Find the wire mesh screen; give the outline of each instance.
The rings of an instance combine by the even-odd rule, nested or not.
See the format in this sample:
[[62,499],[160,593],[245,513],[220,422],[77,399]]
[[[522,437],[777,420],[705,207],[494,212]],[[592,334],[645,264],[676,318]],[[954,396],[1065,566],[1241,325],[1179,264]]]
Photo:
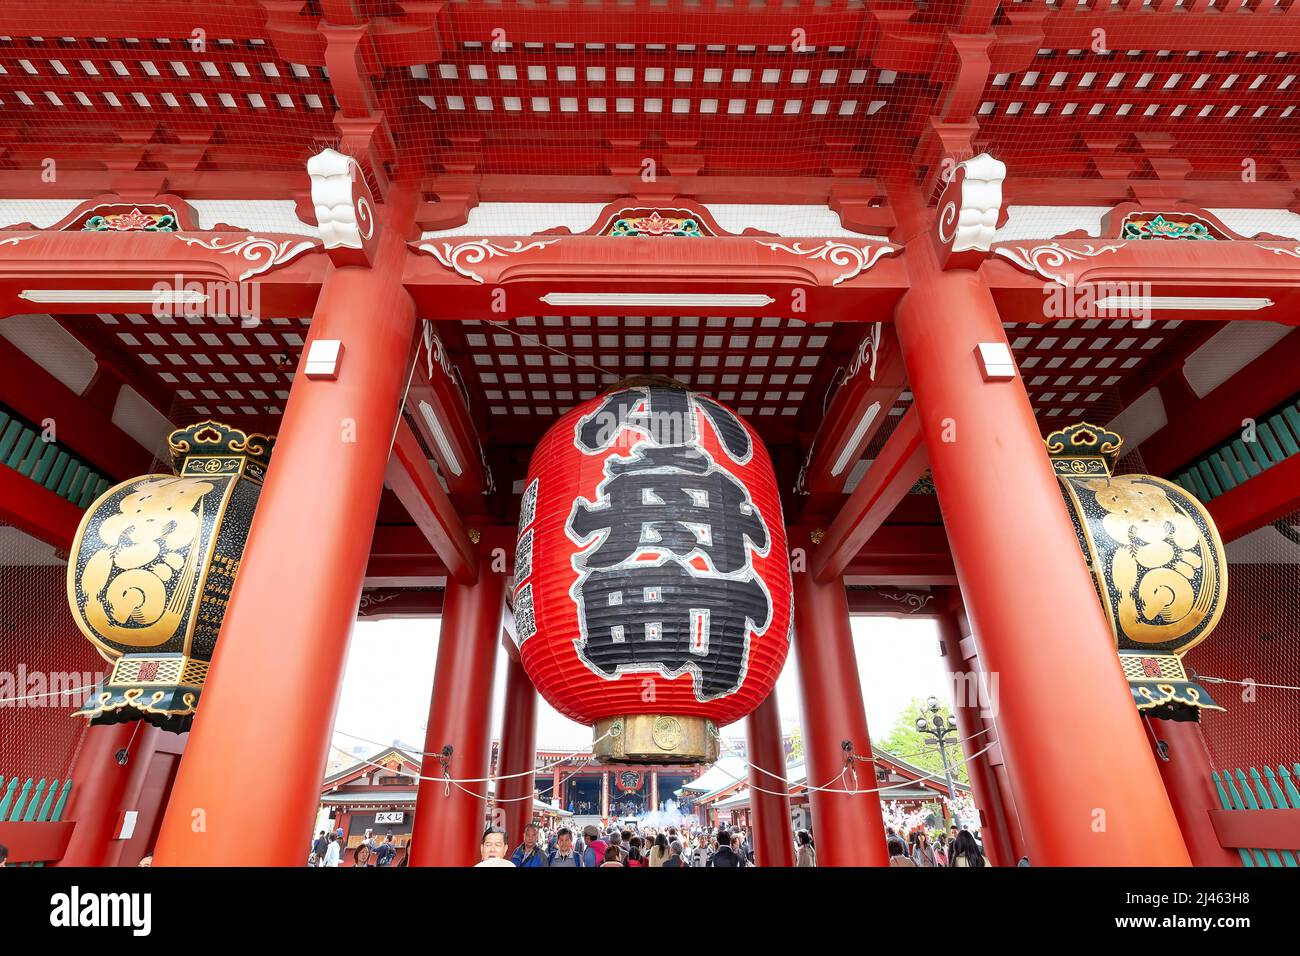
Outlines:
[[[1295,762],[1300,751],[1300,603],[1300,513],[1294,513],[1225,544],[1228,567],[1227,599],[1223,615],[1211,635],[1188,652],[1184,659],[1190,673],[1195,673],[1226,712],[1206,711],[1201,714],[1201,727],[1214,768],[1233,768]],[[1141,453],[1131,452],[1120,459],[1116,474],[1148,472]]]
[[432,200],[472,191],[488,202],[531,176],[533,202],[544,202],[587,177],[615,176],[635,185],[666,181],[688,196],[702,177],[713,177],[714,202],[825,203],[825,187],[810,178],[873,181],[905,176],[934,192],[943,163],[986,149],[1005,161],[1014,176],[1121,180],[1212,179],[1286,182],[1294,138],[1292,93],[1300,31],[1291,0],[1233,2],[1229,28],[1218,0],[1004,0],[1000,3],[918,0],[457,0],[441,4],[370,0],[349,4],[127,0],[109,5],[4,3],[5,36],[0,37],[0,110],[8,124],[6,167],[41,172],[55,159],[58,177],[32,177],[32,195],[71,196],[78,171],[110,169],[160,173],[181,186],[220,170],[299,171],[311,152],[349,138],[335,117],[379,122],[372,173],[381,185],[399,174],[423,183]]
[[105,662],[78,630],[68,609],[66,590],[66,555],[12,526],[0,522],[0,777],[67,778],[87,727],[83,719],[70,716],[89,696],[89,687],[105,673]]
[[1188,653],[1187,664],[1204,678],[1220,678],[1231,683],[1210,683],[1206,686],[1228,713],[1209,713],[1202,718],[1202,727],[1215,767],[1230,768],[1294,763],[1300,756],[1300,605],[1300,511],[1246,535],[1227,545],[1229,568],[1228,599],[1224,615],[1211,637]]

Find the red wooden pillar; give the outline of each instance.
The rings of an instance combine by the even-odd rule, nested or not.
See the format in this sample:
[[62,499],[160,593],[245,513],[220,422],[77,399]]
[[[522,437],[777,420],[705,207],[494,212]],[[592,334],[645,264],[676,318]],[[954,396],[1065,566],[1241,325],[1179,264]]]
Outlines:
[[[174,774],[175,765],[186,744],[187,735],[170,734],[142,722],[90,726],[74,767],[70,806],[66,818],[76,822],[65,856],[52,866],[135,866],[152,848]],[[128,838],[117,837],[126,812],[136,813],[134,831]],[[126,751],[126,764],[118,764],[117,752]]]
[[[63,857],[54,866],[103,866],[108,856],[124,794],[133,769],[131,759],[139,750],[131,741],[142,725],[131,723],[89,726],[73,767],[70,802],[65,818],[76,822]],[[128,763],[120,764],[116,758],[117,752],[129,748]]]
[[[381,233],[375,266],[333,268],[324,281],[302,355],[318,340],[340,340],[344,346],[335,379],[307,378],[300,360],[208,678],[162,828],[155,858],[156,865],[303,865],[309,848],[349,640],[359,604],[372,534],[417,329],[414,304],[400,282],[407,255],[404,237],[386,227]],[[258,800],[248,799],[251,781],[258,781]]]
[[1157,753],[1157,765],[1194,866],[1242,866],[1240,853],[1221,846],[1208,812],[1222,809],[1211,774],[1212,769],[1199,723],[1152,720],[1150,724],[1157,740],[1166,744],[1163,758]]
[[930,459],[931,469],[965,603],[984,668],[998,677],[997,722],[1032,865],[1189,865],[1189,859],[1116,654],[1113,640],[1060,495],[1022,379],[985,381],[978,348],[982,342],[1009,347],[993,296],[977,272],[938,270],[928,234],[908,246],[911,287],[896,309],[895,322]]
[[[485,815],[490,737],[495,660],[501,633],[505,576],[482,565],[477,584],[465,585],[448,578],[421,775],[412,833],[410,866],[469,866],[477,862]],[[453,749],[445,772],[453,779],[473,782],[445,785],[440,779],[444,770],[438,756],[447,745]],[[503,742],[502,767],[506,765]]]
[[754,847],[758,865],[772,867],[794,867],[795,859],[783,737],[778,703],[774,690],[747,719],[748,751]]
[[[809,784],[832,788],[811,792],[812,828],[819,847],[819,863],[824,866],[886,866],[888,861],[875,769],[852,638],[848,605],[842,579],[820,584],[809,571],[794,574],[795,639],[803,712],[806,757]],[[851,766],[856,772],[856,788],[851,777],[842,777],[849,754],[842,745],[847,740],[854,756]]]
[[[996,749],[997,734],[995,724],[980,713],[984,705],[991,703],[987,697],[981,697],[981,672],[977,654],[967,659],[966,651],[973,641],[962,626],[960,610],[951,608],[937,618],[946,671],[950,675],[953,688],[953,713],[956,719],[964,753],[969,755],[965,762],[977,805],[983,817],[982,842],[990,863],[995,866],[1014,866],[1024,853],[1019,823],[1010,795],[1003,791],[993,765],[991,745]],[[951,596],[959,603],[960,595],[955,593]]]
[[[505,827],[511,847],[522,841],[523,829],[533,818],[534,769],[536,760],[535,743],[537,692],[521,664],[512,658],[506,661],[505,700],[499,773],[496,802],[503,812]],[[553,799],[558,801],[558,794],[553,790]]]

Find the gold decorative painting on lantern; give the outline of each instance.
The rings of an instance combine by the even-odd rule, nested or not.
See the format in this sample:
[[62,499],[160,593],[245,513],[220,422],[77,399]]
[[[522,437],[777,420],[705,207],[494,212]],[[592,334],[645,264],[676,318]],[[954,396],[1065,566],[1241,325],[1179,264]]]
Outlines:
[[1209,636],[1220,617],[1226,600],[1227,568],[1223,545],[1210,515],[1197,499],[1180,486],[1150,475],[1112,475],[1124,440],[1116,432],[1082,422],[1051,433],[1045,443],[1098,594],[1110,624],[1136,705],[1150,716],[1176,720],[1197,720],[1202,709],[1221,710],[1206,690],[1188,676],[1181,657]]
[[188,730],[201,693],[275,439],[208,421],[171,432],[168,441],[176,474],[140,476],[111,488],[85,512],[74,539],[68,565],[67,590],[70,609],[81,631],[115,667],[105,686],[96,690],[77,715],[88,717],[91,723],[112,723],[142,719],[175,733]]

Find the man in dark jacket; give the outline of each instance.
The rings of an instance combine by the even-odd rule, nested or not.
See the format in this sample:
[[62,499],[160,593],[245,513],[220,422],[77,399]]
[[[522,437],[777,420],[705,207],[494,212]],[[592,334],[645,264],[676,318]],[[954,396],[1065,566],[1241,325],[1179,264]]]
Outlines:
[[546,867],[548,863],[545,851],[539,841],[539,829],[535,824],[529,823],[525,828],[523,836],[523,842],[514,852],[511,858],[516,867]]
[[713,855],[708,865],[712,867],[743,867],[742,859],[732,850],[730,833],[722,829],[717,833],[718,849]]
[[393,860],[396,855],[396,849],[393,844],[393,838],[391,833],[387,833],[384,843],[379,846],[376,852],[376,865],[379,867],[386,867],[391,866]]

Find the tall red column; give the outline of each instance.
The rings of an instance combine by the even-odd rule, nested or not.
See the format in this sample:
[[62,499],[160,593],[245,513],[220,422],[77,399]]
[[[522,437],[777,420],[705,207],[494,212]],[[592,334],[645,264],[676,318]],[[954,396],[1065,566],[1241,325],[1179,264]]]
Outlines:
[[749,778],[754,825],[753,830],[754,847],[758,865],[772,867],[790,867],[795,865],[795,856],[783,737],[778,703],[774,690],[747,719]]
[[983,817],[984,825],[981,829],[982,844],[991,864],[995,866],[1014,866],[1023,854],[1019,822],[1009,794],[1003,792],[992,763],[990,746],[996,747],[997,736],[995,723],[981,715],[982,707],[992,701],[981,697],[981,672],[977,655],[969,659],[963,653],[969,639],[961,623],[961,615],[957,609],[950,609],[937,618],[945,668],[951,677],[953,689],[953,709],[966,758],[965,763],[977,805]]
[[[133,738],[144,726],[133,723],[89,726],[73,767],[69,807],[64,818],[75,823],[64,857],[54,866],[102,866],[106,861],[126,789],[134,768],[132,761],[139,748],[133,742]],[[128,763],[120,764],[115,756],[121,750],[128,750]]]
[[[502,626],[504,576],[481,565],[478,583],[469,586],[448,579],[424,750],[424,757],[413,826],[410,863],[414,866],[467,866],[475,864],[485,820],[486,779],[488,767],[495,660]],[[451,779],[476,782],[445,784],[439,779],[444,769],[438,757],[448,745],[453,749],[446,771]],[[507,765],[503,750],[501,765]]]
[[[537,693],[530,679],[519,662],[508,658],[506,664],[505,703],[501,744],[500,777],[497,782],[497,804],[503,811],[505,827],[511,847],[522,841],[523,829],[533,818],[534,771],[536,758],[535,746]],[[552,799],[558,803],[559,794],[553,790]]]
[[[841,579],[819,584],[809,571],[794,574],[795,638],[802,701],[805,748],[809,783],[830,788],[810,793],[813,832],[818,848],[820,866],[886,866],[888,861],[883,822],[870,741],[851,632],[847,599]],[[856,771],[857,787],[844,773],[848,753],[842,746],[847,740],[856,759],[850,764]]]
[[931,469],[964,600],[984,668],[997,677],[996,718],[1032,865],[1189,865],[1189,858],[1119,663],[1111,633],[1086,568],[1021,378],[985,381],[977,346],[984,342],[1009,347],[993,297],[980,275],[970,271],[939,271],[929,236],[924,234],[907,249],[911,287],[896,309],[895,322],[930,459]]
[[1157,765],[1194,866],[1242,866],[1241,854],[1220,844],[1208,812],[1222,809],[1211,775],[1212,768],[1199,724],[1195,722],[1179,722],[1153,719],[1150,723],[1156,739],[1165,743],[1163,756],[1157,754]]
[[[278,432],[278,437],[202,698],[160,834],[155,860],[157,865],[302,865],[307,857],[350,635],[359,603],[379,501],[417,329],[414,304],[400,283],[407,252],[403,237],[387,227],[381,233],[375,266],[334,268],[325,279],[302,355],[318,340],[340,340],[344,347],[335,379],[308,378],[299,366]],[[257,781],[258,800],[249,801],[250,781]]]

